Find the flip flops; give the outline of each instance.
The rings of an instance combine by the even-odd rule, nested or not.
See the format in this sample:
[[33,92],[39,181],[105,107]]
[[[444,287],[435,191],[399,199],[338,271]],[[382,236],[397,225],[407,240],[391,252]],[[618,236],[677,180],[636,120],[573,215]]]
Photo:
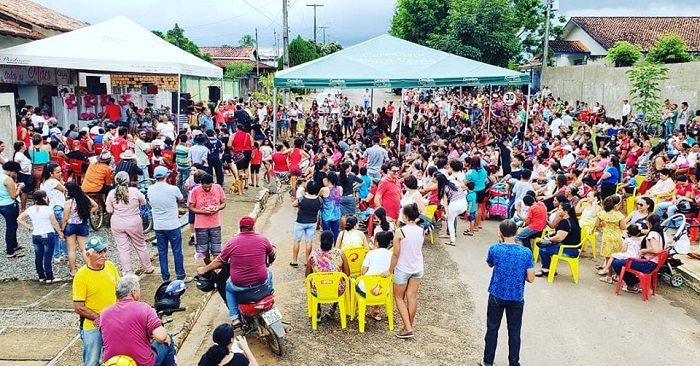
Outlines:
[[640,293],[641,291],[641,289],[637,288],[630,288],[626,285],[623,285],[622,288],[623,291],[630,293]]
[[367,317],[372,319],[376,321],[380,321],[383,319],[377,314],[367,313],[366,315]]
[[24,253],[20,253],[16,252],[10,255],[6,255],[6,258],[10,259],[11,258],[17,258],[24,257],[25,255]]
[[400,332],[396,334],[396,337],[402,339],[406,339],[415,337],[414,336],[414,332],[412,331],[408,331],[410,332],[402,333]]

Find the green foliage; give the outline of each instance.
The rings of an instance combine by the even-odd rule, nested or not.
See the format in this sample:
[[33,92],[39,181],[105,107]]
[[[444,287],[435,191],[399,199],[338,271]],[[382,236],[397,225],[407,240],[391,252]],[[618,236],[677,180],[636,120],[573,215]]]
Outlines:
[[606,58],[610,61],[617,67],[625,67],[634,65],[642,56],[642,47],[626,41],[617,41],[613,47],[609,49]]
[[290,68],[313,60],[319,58],[319,55],[312,41],[305,40],[299,36],[289,43],[289,54]]
[[661,90],[659,86],[660,81],[668,79],[666,75],[668,69],[662,65],[647,62],[638,65],[626,72],[629,80],[632,85],[630,92],[634,108],[644,114],[647,121],[659,121],[661,117],[663,104],[661,103],[659,94]]
[[395,13],[391,21],[391,26],[389,32],[393,36],[417,43],[425,45],[430,34],[443,34],[447,31],[449,24],[448,16],[452,0],[398,0],[396,7]]
[[660,35],[656,42],[654,47],[648,52],[647,57],[648,61],[660,63],[675,63],[688,62],[692,59],[690,55],[687,51],[686,43],[677,33],[667,32]]
[[321,43],[317,45],[319,50],[318,52],[321,57],[326,56],[339,51],[343,49],[342,45],[336,42],[332,42],[332,43],[325,44]]
[[224,44],[220,47],[225,48],[233,48],[235,47],[229,44]]
[[509,60],[513,59],[521,52],[520,41],[515,35],[519,30],[519,20],[510,0],[461,0],[460,5],[453,8],[450,17],[450,28],[445,37],[435,33],[428,38],[428,45],[438,49],[491,64],[506,67]]
[[165,34],[159,31],[151,31],[156,35],[167,41],[172,44],[206,61],[211,62],[212,60],[211,56],[207,53],[208,54],[202,54],[196,44],[184,36],[184,29],[180,28],[177,23],[176,23],[174,28],[167,31]]
[[239,40],[239,46],[242,47],[255,47],[256,43],[255,39],[252,35],[246,34]]
[[275,73],[268,73],[270,74],[260,76],[260,81],[262,85],[262,86],[267,93],[270,93],[274,88],[274,79]]
[[254,67],[249,64],[241,62],[232,62],[226,65],[225,70],[224,77],[231,78],[237,78],[246,76],[248,73],[252,72]]

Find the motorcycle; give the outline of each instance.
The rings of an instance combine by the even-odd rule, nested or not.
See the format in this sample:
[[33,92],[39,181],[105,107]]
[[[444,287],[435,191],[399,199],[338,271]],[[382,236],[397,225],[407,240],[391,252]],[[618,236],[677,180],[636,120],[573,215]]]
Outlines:
[[279,356],[283,354],[283,347],[281,339],[286,333],[291,331],[292,327],[287,323],[282,321],[282,313],[274,306],[275,300],[274,294],[268,288],[263,286],[242,292],[236,294],[237,298],[241,321],[241,329],[244,335],[247,335],[255,332],[268,346],[272,352]]

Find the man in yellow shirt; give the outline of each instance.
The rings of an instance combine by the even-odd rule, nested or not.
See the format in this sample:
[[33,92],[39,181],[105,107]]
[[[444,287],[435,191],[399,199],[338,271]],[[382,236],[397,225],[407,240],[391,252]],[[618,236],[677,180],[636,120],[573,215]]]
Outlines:
[[91,237],[86,245],[87,264],[78,270],[74,278],[72,287],[74,307],[74,311],[80,316],[80,334],[83,345],[83,366],[101,366],[102,344],[102,337],[100,331],[95,326],[93,322],[104,309],[116,303],[116,285],[119,278],[118,272],[113,262],[106,260],[107,244],[99,237]]

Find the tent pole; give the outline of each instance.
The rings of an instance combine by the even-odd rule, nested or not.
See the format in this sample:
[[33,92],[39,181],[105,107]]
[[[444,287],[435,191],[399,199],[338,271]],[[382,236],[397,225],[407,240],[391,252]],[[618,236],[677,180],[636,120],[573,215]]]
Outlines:
[[180,113],[180,95],[182,88],[182,84],[181,86],[182,76],[179,72],[178,75],[178,81],[177,102],[177,109],[175,112],[176,120],[174,123],[178,130],[180,129],[179,119]]
[[276,146],[277,130],[277,120],[276,118],[278,106],[277,108],[277,90],[276,86],[273,90],[273,142],[273,147]]
[[531,104],[530,100],[531,86],[531,81],[528,85],[528,90],[526,103],[526,115],[525,128],[524,133],[527,134],[528,128],[528,120],[529,122]]
[[[369,109],[371,111],[373,108],[374,103],[373,105],[374,99],[373,101],[374,95],[374,88],[372,88],[371,91],[371,99]],[[365,111],[365,112],[369,112],[370,111]]]
[[400,120],[398,126],[399,130],[398,137],[398,143],[397,141],[399,156],[401,153],[401,145],[402,129],[404,117],[403,118],[405,104],[403,99],[404,97],[404,90],[402,87],[401,91],[400,106],[401,104],[400,115],[399,113]]
[[493,87],[494,86],[490,85],[489,100],[489,115],[487,125],[487,131],[489,132],[491,131],[490,126],[490,124],[492,116],[492,107],[493,99],[492,101],[493,93]]

